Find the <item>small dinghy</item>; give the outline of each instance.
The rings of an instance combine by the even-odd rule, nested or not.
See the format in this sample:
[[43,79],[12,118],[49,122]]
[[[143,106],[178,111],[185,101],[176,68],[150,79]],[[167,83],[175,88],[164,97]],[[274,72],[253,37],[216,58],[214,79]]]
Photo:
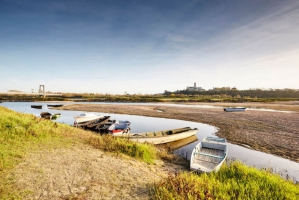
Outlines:
[[190,162],[190,169],[191,171],[202,172],[210,172],[214,171],[217,172],[226,159],[228,153],[226,140],[225,138],[211,137],[205,137],[201,142],[196,145],[192,152]]
[[136,133],[119,134],[115,136],[119,136],[124,137],[131,139],[129,140],[134,141],[141,143],[142,143],[163,144],[180,140],[190,137],[196,134],[198,130],[195,128],[196,129],[192,129],[189,127],[185,127],[181,128],[169,130],[159,131],[154,132]]
[[80,115],[76,116],[74,116],[75,120],[75,122],[73,123],[78,124],[90,121],[104,117],[103,115],[96,115],[93,113],[81,113]]
[[41,118],[48,119],[52,119],[52,114],[48,112],[43,112],[41,113],[40,114]]
[[226,112],[242,112],[246,111],[246,108],[244,107],[237,107],[233,108],[224,108],[223,110]]
[[47,107],[62,107],[64,105],[62,104],[47,104]]
[[31,108],[40,109],[42,109],[42,105],[31,105]]

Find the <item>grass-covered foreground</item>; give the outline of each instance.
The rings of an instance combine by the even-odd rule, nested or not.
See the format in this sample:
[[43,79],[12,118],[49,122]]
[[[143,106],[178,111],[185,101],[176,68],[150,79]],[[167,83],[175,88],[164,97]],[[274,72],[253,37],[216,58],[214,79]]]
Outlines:
[[259,170],[255,168],[247,166],[237,161],[235,161],[227,165],[222,166],[221,170],[216,173],[204,174],[199,175],[185,172],[174,175],[170,175],[167,179],[155,184],[152,190],[153,199],[188,199],[192,200],[205,199],[262,199],[260,200],[269,199],[275,199],[279,200],[284,199],[291,199],[295,200],[299,199],[299,184],[295,185],[292,181],[283,180],[279,175],[274,174],[268,170]]
[[12,181],[6,180],[5,175],[16,167],[20,163],[25,161],[28,154],[44,149],[51,150],[51,149],[68,148],[79,143],[89,144],[95,148],[108,152],[119,154],[124,154],[130,156],[148,163],[152,163],[154,159],[156,159],[158,155],[157,149],[152,145],[139,144],[137,143],[128,141],[121,138],[114,138],[110,136],[99,136],[95,134],[63,124],[53,122],[49,120],[42,119],[33,115],[19,113],[0,106],[0,190],[0,199],[6,198],[11,199],[15,199],[13,188]]
[[57,148],[66,147],[69,145],[80,142],[88,143],[96,148],[109,152],[122,153],[139,159],[149,163],[153,162],[157,155],[157,150],[151,145],[146,145],[133,142],[120,138],[115,138],[108,136],[101,137],[91,133],[66,125],[39,118],[33,115],[19,113],[2,107],[0,107],[0,171],[4,171],[14,167],[18,163],[23,160],[27,152],[41,148]]
[[[116,138],[109,136],[101,136],[63,124],[56,123],[51,121],[38,118],[33,115],[23,114],[1,107],[0,109],[0,199],[22,199],[29,196],[37,191],[23,189],[19,191],[15,185],[19,182],[6,175],[13,173],[19,163],[24,163],[32,152],[39,152],[46,149],[49,152],[57,150],[70,148],[77,145],[84,144],[95,149],[99,149],[103,152],[109,152],[116,155],[124,154],[147,163],[151,164],[157,159],[166,159],[171,160],[173,156],[166,153],[160,149],[156,149],[153,145],[142,144],[131,142],[126,139]],[[229,164],[231,166],[225,166],[217,173],[197,175],[185,172],[174,176],[171,176],[149,187],[151,192],[148,194],[148,198],[159,199],[299,199],[299,186],[278,176],[271,173],[271,172],[248,167],[238,162]],[[38,169],[39,175],[45,173],[42,169]],[[75,194],[72,194],[71,198],[86,199],[86,198],[77,198]],[[135,169],[139,171],[142,169]]]

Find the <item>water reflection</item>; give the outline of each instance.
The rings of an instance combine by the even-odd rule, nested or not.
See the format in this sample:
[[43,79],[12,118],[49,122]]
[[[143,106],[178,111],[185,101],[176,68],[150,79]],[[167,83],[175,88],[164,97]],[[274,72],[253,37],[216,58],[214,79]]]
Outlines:
[[[198,131],[196,135],[199,140],[183,147],[175,151],[175,153],[184,157],[190,160],[191,153],[196,144],[205,137],[214,135],[217,130],[215,127],[205,124],[198,123],[179,120],[167,119],[148,117],[130,115],[126,115],[103,113],[95,113],[97,114],[110,115],[112,119],[123,120],[127,120],[131,121],[131,133],[155,131],[178,128],[185,127],[198,128]],[[299,180],[299,163],[295,162],[269,154],[264,153],[229,143],[228,146],[228,159],[236,159],[240,160],[248,165],[260,168],[272,168],[276,172],[285,176],[287,175],[296,180]],[[75,115],[82,113],[82,111],[70,111],[50,109],[47,108],[47,103],[37,103],[43,105],[43,109],[34,109],[29,106],[35,103],[25,102],[5,102],[0,105],[19,112],[34,114],[34,115],[39,116],[41,112],[61,113],[61,117],[54,121],[62,123],[73,125]]]

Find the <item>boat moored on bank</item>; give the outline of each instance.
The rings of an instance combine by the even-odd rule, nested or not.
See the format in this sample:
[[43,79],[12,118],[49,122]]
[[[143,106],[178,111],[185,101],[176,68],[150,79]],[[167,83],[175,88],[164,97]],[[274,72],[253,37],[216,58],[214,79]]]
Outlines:
[[81,113],[80,115],[76,116],[74,116],[75,120],[75,124],[83,123],[86,122],[97,119],[104,117],[103,115],[96,115],[93,113]]
[[31,108],[40,109],[42,109],[42,105],[31,105]]
[[41,113],[40,114],[41,118],[48,119],[52,119],[52,114],[48,112],[43,112]]
[[61,107],[65,105],[62,104],[47,104],[47,107]]
[[190,169],[191,171],[200,172],[204,172],[208,173],[213,171],[217,172],[226,159],[228,151],[227,146],[226,139],[224,138],[212,137],[206,137],[200,142],[196,145],[192,152],[190,162]]
[[138,133],[120,134],[115,136],[119,136],[124,137],[131,139],[129,140],[134,141],[141,143],[163,144],[170,142],[172,142],[190,137],[196,134],[198,130],[199,129],[192,129],[189,127],[185,127],[183,128],[174,129],[168,130],[152,132]]
[[234,107],[230,108],[224,108],[223,110],[226,112],[242,112],[246,111],[246,108],[244,107]]

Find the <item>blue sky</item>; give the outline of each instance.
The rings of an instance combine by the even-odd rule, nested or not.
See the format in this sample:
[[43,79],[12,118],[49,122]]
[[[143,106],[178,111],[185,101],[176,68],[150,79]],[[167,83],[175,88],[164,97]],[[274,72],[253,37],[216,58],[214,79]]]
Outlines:
[[239,89],[260,88],[299,88],[299,0],[161,0],[122,0],[93,1],[65,0],[18,0],[0,0],[0,93],[13,89],[27,92],[36,91],[40,85],[45,85],[47,91],[58,92],[80,92],[122,94],[126,92],[132,94],[148,94],[161,93],[165,90],[176,91],[191,86],[196,82],[198,86],[208,89],[215,87],[235,87]]

